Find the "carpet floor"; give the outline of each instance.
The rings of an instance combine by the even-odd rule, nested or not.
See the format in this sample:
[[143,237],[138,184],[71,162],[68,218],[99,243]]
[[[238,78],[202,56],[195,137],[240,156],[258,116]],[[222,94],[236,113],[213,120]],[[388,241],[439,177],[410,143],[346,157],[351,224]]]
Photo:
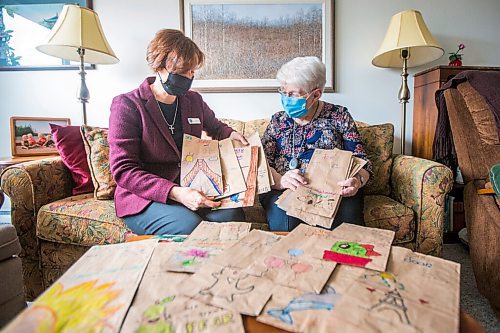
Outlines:
[[461,290],[460,297],[462,311],[466,312],[476,319],[485,329],[489,333],[500,333],[500,321],[498,321],[486,298],[479,293],[475,279],[468,250],[460,243],[453,244],[444,244],[443,253],[443,258],[449,260],[456,262],[461,264]]

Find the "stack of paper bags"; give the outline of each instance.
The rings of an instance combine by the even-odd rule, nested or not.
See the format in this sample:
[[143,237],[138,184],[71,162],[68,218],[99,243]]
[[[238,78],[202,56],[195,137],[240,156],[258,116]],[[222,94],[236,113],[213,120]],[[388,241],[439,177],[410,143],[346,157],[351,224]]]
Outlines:
[[[175,242],[163,243],[156,239],[92,247],[58,280],[4,329],[5,333],[43,331],[48,327],[56,327],[58,331],[143,332],[192,332],[243,333],[245,329],[241,314],[256,316],[258,321],[293,332],[402,332],[406,333],[429,332],[459,332],[460,265],[443,259],[416,253],[401,247],[390,247],[395,235],[394,231],[343,224],[331,231],[301,224],[285,237],[258,230],[249,231],[250,223],[218,223],[202,222],[184,244]],[[188,250],[193,246],[216,248],[220,250],[191,275],[172,267],[172,259],[183,262],[185,258],[176,258],[180,251]],[[203,258],[200,252],[195,260]]]
[[331,150],[315,149],[315,150],[306,170],[304,176],[308,183],[306,185],[298,187],[295,191],[287,190],[280,196],[276,203],[279,207],[287,212],[287,215],[296,217],[313,226],[319,226],[327,228],[331,227],[342,198],[340,194],[342,189],[338,182],[351,178],[366,164],[365,160],[352,156],[352,152],[336,149]]
[[253,206],[256,193],[260,194],[270,191],[273,181],[272,177],[258,133],[256,132],[247,138],[249,145],[245,147],[238,141],[227,139],[221,141],[200,139],[191,135],[184,135],[181,162],[181,174],[180,185],[198,190],[208,196],[220,199],[221,203],[220,209]]

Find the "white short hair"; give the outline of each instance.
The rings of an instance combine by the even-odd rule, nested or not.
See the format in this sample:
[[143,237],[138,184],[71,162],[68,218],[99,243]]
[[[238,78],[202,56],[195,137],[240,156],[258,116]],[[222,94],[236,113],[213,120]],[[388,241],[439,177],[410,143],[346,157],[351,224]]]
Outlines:
[[280,82],[281,86],[290,85],[302,89],[307,92],[309,92],[317,88],[321,89],[323,92],[326,82],[326,67],[318,57],[310,56],[304,57],[297,57],[281,66],[277,73],[277,80]]

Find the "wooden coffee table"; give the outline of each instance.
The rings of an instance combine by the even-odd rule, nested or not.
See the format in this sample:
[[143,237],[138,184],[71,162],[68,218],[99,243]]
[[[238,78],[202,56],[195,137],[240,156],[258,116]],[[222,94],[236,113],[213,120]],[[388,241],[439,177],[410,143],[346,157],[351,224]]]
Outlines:
[[[284,330],[258,322],[255,317],[247,316],[243,315],[243,321],[245,332],[250,333],[259,333],[263,332],[270,333],[280,333],[289,332]],[[460,310],[460,326],[459,333],[485,333],[484,328],[472,317],[468,314]]]

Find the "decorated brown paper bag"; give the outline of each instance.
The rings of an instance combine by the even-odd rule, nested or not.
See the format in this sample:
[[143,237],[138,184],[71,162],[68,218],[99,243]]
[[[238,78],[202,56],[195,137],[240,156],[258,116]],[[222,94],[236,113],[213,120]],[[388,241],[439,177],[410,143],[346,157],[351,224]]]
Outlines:
[[254,146],[245,146],[247,147],[235,148],[236,155],[242,171],[245,178],[247,189],[245,192],[238,193],[222,199],[220,200],[221,204],[217,209],[225,209],[232,208],[253,206],[256,192],[257,169],[258,161],[258,147]]
[[338,265],[327,283],[320,294],[303,292],[299,290],[280,286],[276,286],[273,290],[273,295],[257,320],[264,323],[289,331],[296,332],[334,332],[342,327],[337,320],[333,320],[331,315],[342,296],[342,295],[365,270],[361,268],[342,265]]
[[296,288],[305,291],[319,293],[327,281],[333,270],[336,264],[322,259],[322,248],[319,237],[315,235],[307,236],[306,231],[314,228],[300,223],[291,233],[274,244],[268,252],[260,256],[246,271],[252,275],[265,277],[273,282],[287,287]]
[[460,265],[456,263],[439,258],[416,253],[408,249],[393,247],[386,272],[367,271],[357,279],[343,295],[332,314],[336,318],[349,324],[349,329],[343,329],[344,332],[381,332],[389,329],[396,332],[459,332],[459,308],[460,300],[459,293]]
[[223,223],[203,221],[193,230],[184,243],[202,246],[214,247],[224,249],[231,246],[246,236],[250,231],[251,227],[251,223],[241,222],[227,222]]
[[232,140],[228,138],[219,142],[219,151],[221,160],[222,178],[223,178],[224,190],[223,194],[217,197],[218,198],[226,197],[238,193],[246,191],[246,182],[236,156],[233,145]]
[[55,331],[80,332],[119,332],[122,323],[157,242],[156,240],[144,240],[146,241],[99,246],[93,246],[60,278],[1,332],[41,332],[50,330]]
[[224,309],[212,306],[184,296],[176,296],[165,308],[165,313],[170,314],[170,321],[173,329],[172,332],[187,333],[199,332],[216,333],[228,333],[239,332],[244,333],[244,328],[242,319],[240,314],[234,311]]
[[234,244],[245,235],[249,233],[251,223],[235,222],[220,223],[202,221],[184,243],[179,243],[164,265],[165,271],[184,272],[193,273],[197,271],[207,262],[211,260],[222,252],[222,250]]
[[273,285],[271,281],[251,275],[237,268],[226,265],[223,266],[209,262],[182,284],[179,291],[184,295],[202,302],[247,315],[257,316],[267,302],[271,295]]
[[267,253],[271,249],[273,245],[281,239],[281,236],[272,233],[259,230],[253,230],[248,234],[246,235],[236,243],[218,256],[214,258],[212,262],[221,265],[227,265],[238,268],[243,269],[248,267],[256,260]]
[[192,245],[185,243],[179,243],[174,253],[170,256],[165,264],[164,268],[166,271],[179,272],[193,273],[197,271],[207,262],[222,252],[222,249],[209,247]]
[[340,199],[340,192],[342,188],[338,184],[339,181],[345,180],[350,168],[352,156],[352,152],[336,149],[331,150],[315,149],[312,157],[304,175],[308,181],[308,185],[300,186],[295,190],[291,204],[296,209],[304,211],[309,213],[326,217],[333,218],[336,212],[338,202]]
[[203,326],[203,332],[244,332],[240,314],[234,312],[207,305],[178,294],[178,285],[183,283],[189,276],[188,274],[167,272],[164,268],[167,260],[178,248],[181,243],[160,243],[156,247],[133,302],[129,310],[121,332],[128,333],[140,331],[149,332],[194,332]]
[[391,245],[395,235],[394,231],[360,226],[347,223],[344,223],[332,231],[332,236],[328,238],[328,248],[324,249],[323,254],[323,259],[343,264],[363,267],[379,271],[385,271],[391,248]]
[[184,134],[181,161],[181,173],[180,180],[181,186],[188,187],[198,190],[208,196],[220,196],[224,191],[221,164],[219,154],[219,146],[218,141],[212,140],[203,140],[188,134]]
[[254,132],[253,134],[246,138],[249,144],[250,145],[259,147],[258,159],[257,178],[257,193],[260,194],[268,192],[271,190],[271,185],[274,185],[266,157],[258,132]]

